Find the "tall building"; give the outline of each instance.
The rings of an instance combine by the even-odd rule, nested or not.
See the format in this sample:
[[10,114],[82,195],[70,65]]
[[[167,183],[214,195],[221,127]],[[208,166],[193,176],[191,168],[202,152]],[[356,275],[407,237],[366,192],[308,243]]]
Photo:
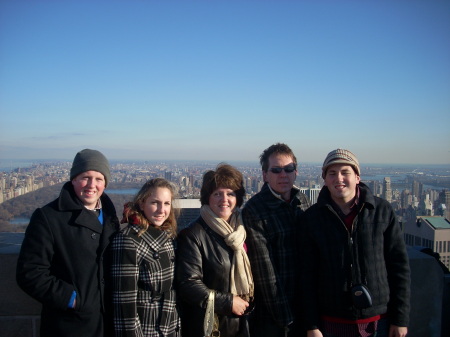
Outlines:
[[392,202],[392,194],[391,185],[391,181],[390,177],[385,177],[383,183],[383,198],[387,200],[388,202]]
[[413,180],[412,185],[412,194],[418,198],[419,200],[422,196],[423,190],[423,184],[420,182],[416,180]]
[[446,211],[445,216],[448,220],[450,217],[450,191],[445,191],[445,203]]
[[11,186],[12,188],[16,188],[18,183],[18,178],[16,177],[12,177],[11,180]]
[[409,190],[406,189],[401,192],[400,200],[402,209],[407,209],[409,205],[413,204],[412,203],[412,195],[411,195]]
[[0,182],[0,188],[3,190],[5,190],[6,186],[6,179],[4,175],[0,174],[1,175]]
[[245,178],[244,179],[244,185],[245,189],[247,192],[251,192],[252,190],[252,181],[251,177],[247,177]]
[[379,186],[378,188],[379,182],[378,180],[371,180],[369,181],[364,181],[364,182],[369,188],[372,192],[373,194],[378,196],[379,190]]
[[444,190],[440,192],[438,197],[436,201],[435,202],[435,214],[438,215],[444,216],[445,218],[450,219],[450,191]]
[[31,175],[27,175],[25,179],[26,183],[26,192],[32,192],[34,187],[34,177]]
[[417,216],[415,220],[410,218],[404,225],[404,235],[406,244],[410,246],[419,246],[432,249],[434,252],[439,253],[441,262],[448,268],[450,268],[450,222],[446,218],[438,216]]
[[430,195],[428,194],[426,194],[424,199],[423,197],[419,204],[422,212],[422,214],[429,216],[433,216],[434,214],[433,208],[433,204],[430,199]]

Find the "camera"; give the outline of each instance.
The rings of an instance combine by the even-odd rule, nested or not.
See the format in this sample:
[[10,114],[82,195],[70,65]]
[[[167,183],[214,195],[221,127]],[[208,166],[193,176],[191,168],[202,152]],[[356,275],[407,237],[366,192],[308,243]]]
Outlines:
[[356,285],[351,288],[351,296],[354,306],[359,309],[364,309],[368,308],[372,306],[372,298],[369,290],[365,285],[361,284],[360,285]]

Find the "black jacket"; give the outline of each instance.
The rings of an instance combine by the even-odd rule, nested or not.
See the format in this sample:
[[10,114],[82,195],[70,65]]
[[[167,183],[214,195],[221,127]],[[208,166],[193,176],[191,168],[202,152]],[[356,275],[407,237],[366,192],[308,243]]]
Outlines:
[[[340,218],[331,206],[331,197],[327,187],[322,188],[316,204],[309,208],[302,218],[301,224],[303,228],[301,240],[302,255],[298,257],[301,262],[302,296],[301,304],[307,329],[317,328],[320,315],[343,318],[353,320],[371,317],[387,313],[390,323],[399,326],[407,326],[409,322],[410,298],[410,268],[402,231],[391,206],[387,201],[374,196],[366,185],[360,183],[360,196],[359,211],[353,223],[353,231],[351,235]],[[357,309],[352,303],[349,291],[351,284],[365,283],[371,292],[373,303],[372,307],[365,309]]]
[[[18,260],[16,277],[18,285],[29,295],[42,303],[41,328],[41,336],[76,336],[91,337],[111,336],[112,318],[106,311],[111,309],[109,290],[109,259],[108,248],[112,236],[119,227],[114,206],[107,195],[103,194],[101,198],[104,222],[103,227],[94,213],[84,207],[75,194],[71,182],[67,182],[62,188],[59,198],[34,212],[26,231]],[[67,308],[74,289],[77,293],[75,309]]]
[[198,337],[203,336],[203,327],[206,305],[210,289],[215,291],[215,312],[219,318],[219,329],[222,337],[241,337],[248,336],[247,316],[237,317],[232,312],[232,306],[233,296],[230,291],[230,283],[231,263],[233,255],[232,249],[227,246],[222,237],[212,231],[206,224],[203,219],[201,218],[182,231],[178,236],[176,276],[181,307],[182,337]]

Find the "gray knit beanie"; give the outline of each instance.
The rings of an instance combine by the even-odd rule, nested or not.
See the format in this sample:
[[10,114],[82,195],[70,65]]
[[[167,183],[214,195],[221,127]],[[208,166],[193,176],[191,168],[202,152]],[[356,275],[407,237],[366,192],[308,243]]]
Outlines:
[[344,164],[351,165],[354,169],[356,174],[360,177],[360,168],[358,160],[354,154],[348,150],[344,149],[337,149],[328,153],[327,157],[324,161],[322,169],[322,176],[325,180],[326,173],[329,166],[336,164]]
[[74,179],[75,177],[84,172],[89,171],[96,171],[102,173],[105,179],[105,185],[106,187],[110,179],[110,172],[109,163],[106,157],[100,152],[96,150],[88,149],[84,149],[76,154],[73,163],[70,173],[70,180]]

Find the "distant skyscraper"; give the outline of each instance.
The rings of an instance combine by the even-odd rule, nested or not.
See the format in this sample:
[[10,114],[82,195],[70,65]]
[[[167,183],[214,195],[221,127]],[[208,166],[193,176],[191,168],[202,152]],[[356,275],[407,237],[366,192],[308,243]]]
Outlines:
[[11,180],[11,186],[12,188],[16,188],[17,187],[18,179],[17,177],[12,177]]
[[422,196],[423,188],[423,184],[420,182],[416,180],[413,180],[412,185],[412,194],[418,198],[420,199]]
[[34,183],[34,177],[32,175],[28,175],[30,176],[27,176],[25,180],[26,182],[26,192],[31,192],[33,191]]
[[172,172],[168,171],[165,171],[164,176],[165,179],[169,181],[172,181]]
[[383,187],[383,198],[387,200],[388,202],[392,202],[392,194],[391,185],[391,181],[390,177],[386,177],[384,178]]
[[374,195],[377,195],[378,183],[378,181],[376,180],[371,180],[369,181],[365,181],[363,182],[367,185]]
[[406,189],[402,191],[401,194],[400,201],[401,199],[401,207],[404,209],[408,208],[409,204],[410,206],[412,202],[412,197],[409,190]]
[[430,199],[429,194],[426,194],[424,198],[422,198],[419,202],[419,209],[420,215],[429,216],[433,216],[434,214],[433,208],[433,204]]
[[[445,191],[445,204],[446,210],[445,215],[446,219],[450,219],[450,191]],[[449,244],[450,246],[450,243]]]

